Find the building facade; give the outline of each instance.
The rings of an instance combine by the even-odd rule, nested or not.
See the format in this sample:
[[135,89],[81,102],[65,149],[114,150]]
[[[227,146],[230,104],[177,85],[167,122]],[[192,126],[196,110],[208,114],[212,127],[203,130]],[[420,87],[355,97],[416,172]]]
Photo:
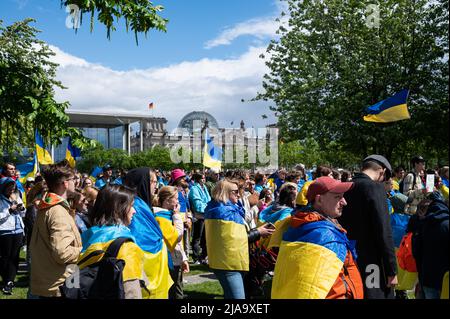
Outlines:
[[[166,147],[182,147],[201,152],[204,145],[204,132],[207,127],[209,135],[214,137],[214,144],[221,145],[225,153],[230,144],[238,148],[237,154],[239,157],[245,148],[269,141],[269,135],[246,129],[244,121],[241,121],[239,128],[220,128],[216,119],[209,113],[196,111],[188,113],[180,121],[176,129],[171,132],[167,131],[167,119],[160,117],[155,117],[139,114],[106,114],[76,111],[66,111],[70,119],[69,126],[81,129],[84,136],[99,141],[106,149],[113,148],[123,149],[131,154],[146,150],[158,145]],[[66,138],[59,146],[52,148],[53,157],[56,162],[64,159],[68,142]]]

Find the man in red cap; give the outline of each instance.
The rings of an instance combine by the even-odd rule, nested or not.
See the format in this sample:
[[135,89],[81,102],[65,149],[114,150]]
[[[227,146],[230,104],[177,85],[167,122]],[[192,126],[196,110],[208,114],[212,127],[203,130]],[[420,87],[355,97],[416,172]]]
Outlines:
[[349,182],[344,183],[327,176],[319,178],[309,186],[307,194],[309,205],[298,210],[291,220],[290,226],[284,234],[275,268],[272,289],[272,298],[279,299],[363,299],[363,287],[361,277],[355,262],[356,256],[352,243],[347,239],[346,232],[335,219],[342,215],[343,208],[346,204],[344,193],[352,188],[353,184]]

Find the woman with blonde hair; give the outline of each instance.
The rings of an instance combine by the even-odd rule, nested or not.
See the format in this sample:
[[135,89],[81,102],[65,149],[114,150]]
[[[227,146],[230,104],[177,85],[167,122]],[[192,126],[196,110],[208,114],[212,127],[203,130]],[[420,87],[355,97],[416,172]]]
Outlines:
[[209,266],[213,271],[218,279],[224,291],[224,295],[225,299],[245,299],[245,294],[243,278],[245,272],[249,272],[249,243],[256,241],[273,233],[273,229],[266,228],[266,224],[250,230],[246,225],[244,209],[237,204],[240,196],[238,184],[225,180],[218,182],[212,193],[212,199],[208,204],[205,210],[205,224]]
[[184,224],[182,216],[179,212],[178,189],[172,186],[164,186],[159,190],[158,195],[154,198],[155,208],[153,206],[155,217],[161,228],[165,242],[171,253],[170,255],[173,267],[170,271],[171,277],[174,283],[169,290],[169,299],[184,299],[183,286],[183,273],[189,272],[189,267],[188,258],[184,250],[182,241],[184,230]]

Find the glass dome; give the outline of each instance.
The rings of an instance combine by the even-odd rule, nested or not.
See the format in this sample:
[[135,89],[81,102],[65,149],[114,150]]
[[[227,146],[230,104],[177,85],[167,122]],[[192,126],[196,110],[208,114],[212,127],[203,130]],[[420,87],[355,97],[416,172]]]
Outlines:
[[194,130],[194,121],[197,121],[196,120],[201,122],[200,129],[204,127],[206,122],[208,123],[208,127],[210,128],[214,128],[219,129],[219,126],[217,120],[210,114],[206,112],[200,111],[195,111],[189,113],[182,118],[178,126],[178,129],[185,130],[187,130],[191,134]]

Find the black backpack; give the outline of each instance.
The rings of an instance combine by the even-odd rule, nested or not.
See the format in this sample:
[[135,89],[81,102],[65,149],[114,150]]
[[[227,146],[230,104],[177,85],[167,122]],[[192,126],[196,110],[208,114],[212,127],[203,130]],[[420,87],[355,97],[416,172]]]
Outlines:
[[128,241],[133,241],[129,238],[120,237],[116,239],[111,243],[106,251],[100,250],[94,251],[77,263],[79,266],[91,258],[104,253],[104,255],[99,261],[84,268],[73,275],[79,275],[79,280],[75,280],[70,276],[63,285],[59,287],[63,297],[69,299],[125,299],[122,274],[125,264],[124,260],[116,258],[122,244]]
[[412,188],[413,190],[416,184],[416,173],[412,171],[408,173],[402,180],[399,184],[399,192],[403,194],[404,194],[404,179],[410,174],[414,175],[413,176],[413,183]]

